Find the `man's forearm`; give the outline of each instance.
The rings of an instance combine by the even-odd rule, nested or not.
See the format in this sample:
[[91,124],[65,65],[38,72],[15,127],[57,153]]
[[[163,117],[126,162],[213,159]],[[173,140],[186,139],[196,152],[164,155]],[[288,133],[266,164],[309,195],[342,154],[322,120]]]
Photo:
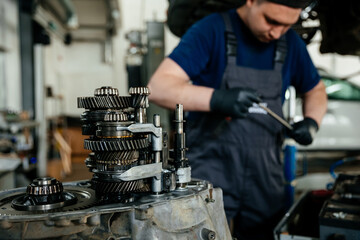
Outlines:
[[189,83],[189,78],[185,72],[175,62],[168,58],[162,62],[162,63],[152,77],[148,85],[150,92],[149,100],[163,107],[174,109],[176,105],[180,103],[184,105],[184,110],[189,111],[210,111],[210,99],[214,90],[214,89],[206,87],[193,85]]
[[210,104],[209,106],[211,95],[214,90],[210,88],[199,86],[195,86],[188,83],[182,83],[178,82],[171,84],[170,81],[177,81],[175,80],[170,80],[170,78],[166,78],[167,83],[160,86],[154,86],[150,84],[149,86],[151,94],[150,93],[149,100],[152,102],[160,106],[171,109],[175,109],[176,104],[182,103],[185,111],[210,111]]
[[303,113],[304,117],[309,117],[313,119],[317,122],[318,126],[320,126],[322,120],[326,112],[327,108],[327,95],[325,90],[325,86],[321,80],[318,85],[317,85],[311,90],[304,95],[303,100]]

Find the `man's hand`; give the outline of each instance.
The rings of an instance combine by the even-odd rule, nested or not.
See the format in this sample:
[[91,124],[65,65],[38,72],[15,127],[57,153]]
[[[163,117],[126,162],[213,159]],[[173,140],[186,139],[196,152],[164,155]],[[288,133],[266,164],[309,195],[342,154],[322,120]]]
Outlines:
[[318,125],[314,119],[307,117],[303,120],[298,122],[292,125],[293,126],[293,130],[292,131],[288,131],[288,136],[292,138],[297,142],[302,145],[307,145],[311,144],[315,135],[318,130]]
[[248,112],[248,108],[253,105],[254,102],[258,104],[261,100],[254,90],[249,89],[237,88],[233,88],[231,89],[216,89],[213,93],[210,102],[210,107],[211,111],[221,113],[231,117],[243,118],[247,116]]

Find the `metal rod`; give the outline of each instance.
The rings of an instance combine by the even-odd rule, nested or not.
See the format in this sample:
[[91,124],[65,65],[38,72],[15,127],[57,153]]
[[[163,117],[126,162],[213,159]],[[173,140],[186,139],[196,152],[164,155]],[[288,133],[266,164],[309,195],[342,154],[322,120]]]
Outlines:
[[293,130],[293,127],[287,122],[278,115],[268,108],[259,104],[258,106],[263,109],[271,116],[279,122],[284,126],[290,130]]

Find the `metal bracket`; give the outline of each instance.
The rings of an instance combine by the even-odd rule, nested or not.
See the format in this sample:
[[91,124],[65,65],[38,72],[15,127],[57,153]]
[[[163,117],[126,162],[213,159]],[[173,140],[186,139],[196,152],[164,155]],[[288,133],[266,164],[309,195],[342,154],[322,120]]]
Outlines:
[[138,166],[133,167],[120,175],[119,178],[120,179],[124,181],[130,181],[147,178],[155,176],[162,173],[162,163],[160,162],[161,163],[156,163]]

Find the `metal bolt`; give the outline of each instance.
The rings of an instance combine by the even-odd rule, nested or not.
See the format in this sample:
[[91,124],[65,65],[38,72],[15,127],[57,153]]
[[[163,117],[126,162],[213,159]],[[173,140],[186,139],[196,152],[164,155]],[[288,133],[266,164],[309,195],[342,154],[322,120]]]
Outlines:
[[215,240],[216,238],[216,233],[213,231],[209,229],[205,228],[204,227],[201,231],[201,236],[203,240]]

